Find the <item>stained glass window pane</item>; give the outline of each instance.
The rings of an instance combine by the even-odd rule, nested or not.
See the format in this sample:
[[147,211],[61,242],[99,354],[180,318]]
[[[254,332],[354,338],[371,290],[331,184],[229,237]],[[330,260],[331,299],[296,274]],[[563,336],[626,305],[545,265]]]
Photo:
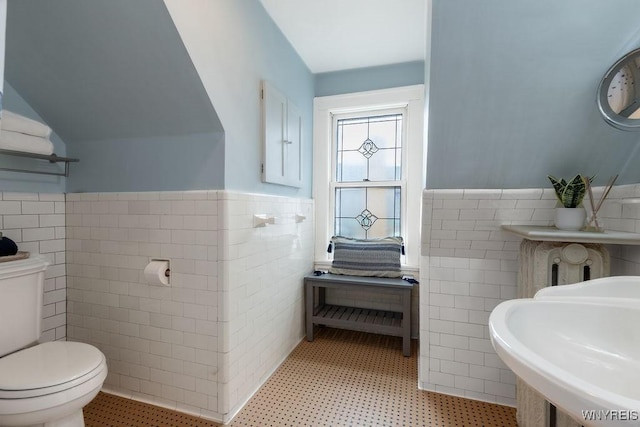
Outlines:
[[343,151],[338,159],[338,177],[337,181],[342,182],[347,182],[362,181],[362,177],[367,175],[367,171],[368,163],[366,158],[361,155],[358,151]]
[[367,139],[368,124],[365,117],[364,121],[361,119],[349,119],[348,124],[343,120],[338,120],[338,130],[339,134],[338,143],[338,150],[356,150],[359,148],[363,141]]
[[365,188],[342,188],[336,190],[336,213],[343,217],[355,218],[363,210],[363,206],[366,206],[366,195]]
[[391,181],[401,179],[402,114],[389,114],[391,115],[370,116],[337,120],[336,181],[341,182],[374,181]]
[[335,188],[335,234],[355,238],[371,238],[400,235],[401,231],[400,209],[401,189],[397,187],[379,187]]
[[389,149],[387,150],[380,150],[379,155],[377,154],[369,159],[369,181],[401,180],[401,175],[400,161],[401,149]]

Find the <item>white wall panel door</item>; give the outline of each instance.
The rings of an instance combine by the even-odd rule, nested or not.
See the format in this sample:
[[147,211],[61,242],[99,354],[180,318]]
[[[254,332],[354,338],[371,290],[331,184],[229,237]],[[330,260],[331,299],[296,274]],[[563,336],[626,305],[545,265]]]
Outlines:
[[301,155],[302,133],[302,116],[297,107],[288,101],[286,97],[267,83],[263,82],[262,96],[263,134],[263,154],[262,177],[264,182],[297,187],[302,187]]

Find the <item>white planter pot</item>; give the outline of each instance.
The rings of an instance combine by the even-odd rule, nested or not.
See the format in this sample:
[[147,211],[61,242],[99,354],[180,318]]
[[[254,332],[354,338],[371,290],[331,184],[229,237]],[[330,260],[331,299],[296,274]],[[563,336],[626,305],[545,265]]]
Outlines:
[[586,216],[586,212],[583,207],[573,208],[567,208],[562,207],[556,208],[555,223],[555,227],[562,230],[567,230],[576,231],[581,230],[584,226]]

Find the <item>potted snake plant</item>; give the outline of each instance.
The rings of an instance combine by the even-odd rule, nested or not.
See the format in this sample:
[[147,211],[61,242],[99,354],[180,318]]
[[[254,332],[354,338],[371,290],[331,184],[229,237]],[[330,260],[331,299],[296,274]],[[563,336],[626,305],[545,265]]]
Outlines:
[[580,230],[584,227],[586,216],[586,212],[582,204],[584,198],[586,193],[586,180],[590,179],[579,174],[568,181],[562,179],[558,179],[552,176],[548,176],[554,188],[560,206],[556,207],[555,225],[558,229],[575,231]]

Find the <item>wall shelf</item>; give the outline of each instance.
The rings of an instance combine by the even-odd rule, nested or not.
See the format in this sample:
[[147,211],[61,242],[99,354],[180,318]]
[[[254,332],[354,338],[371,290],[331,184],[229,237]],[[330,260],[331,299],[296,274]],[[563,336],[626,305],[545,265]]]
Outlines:
[[0,149],[0,154],[5,155],[49,161],[51,163],[58,163],[65,162],[64,171],[48,171],[28,169],[24,169],[0,167],[0,171],[5,171],[25,173],[41,174],[69,177],[69,163],[79,162],[79,159],[56,156],[55,154],[47,155]]
[[617,231],[590,232],[586,231],[574,231],[560,230],[554,227],[544,226],[520,225],[501,225],[502,229],[528,240],[576,243],[591,243],[610,244],[633,245],[640,245],[640,234],[627,232]]

